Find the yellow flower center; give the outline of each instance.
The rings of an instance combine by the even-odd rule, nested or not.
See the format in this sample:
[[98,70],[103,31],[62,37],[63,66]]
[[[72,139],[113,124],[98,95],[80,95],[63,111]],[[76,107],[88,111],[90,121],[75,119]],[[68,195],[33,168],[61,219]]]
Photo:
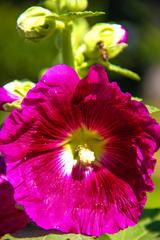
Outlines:
[[78,151],[77,149],[78,155],[78,160],[83,163],[88,164],[90,164],[95,161],[95,156],[93,151],[92,151],[86,147],[80,146],[78,146]]
[[71,134],[68,136],[65,142],[64,147],[66,151],[67,151],[74,161],[78,162],[82,164],[87,165],[91,164],[96,161],[98,161],[101,155],[103,154],[106,141],[100,134],[95,131],[94,131],[83,127],[76,130]]

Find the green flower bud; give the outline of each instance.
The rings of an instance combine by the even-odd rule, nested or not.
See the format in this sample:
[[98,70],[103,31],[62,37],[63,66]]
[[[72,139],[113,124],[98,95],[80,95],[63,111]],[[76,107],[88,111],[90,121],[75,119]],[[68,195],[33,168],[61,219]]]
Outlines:
[[82,11],[86,9],[88,4],[88,1],[86,0],[66,0],[66,9],[67,7],[68,11],[75,12]]
[[61,13],[61,11],[65,8],[66,4],[66,0],[44,0],[44,6],[53,11],[53,12],[60,13]]
[[87,0],[45,0],[44,5],[48,8],[57,13],[72,12],[77,12],[85,10],[87,8],[88,2]]
[[23,36],[27,39],[35,42],[39,40],[49,36],[54,31],[55,27],[55,20],[53,16],[51,11],[47,9],[37,6],[35,6],[28,9],[23,13],[20,16],[17,21],[17,26],[20,33]]
[[85,35],[84,39],[84,43],[86,47],[86,50],[85,54],[90,58],[95,59],[99,58],[101,60],[106,61],[109,59],[113,58],[119,54],[122,50],[127,47],[127,31],[120,25],[116,24],[112,24],[100,23],[101,24],[97,24],[91,28],[91,30]]
[[18,81],[20,80],[15,80],[6,84],[4,87],[8,92],[18,97],[25,97],[28,91],[35,86],[35,83],[32,82],[28,80],[23,79],[25,80]]
[[[3,94],[3,96],[1,92],[2,97],[0,102],[4,103],[2,105],[2,107],[0,103],[0,108],[1,106],[3,110],[9,112],[16,108],[21,108],[21,103],[23,99],[31,88],[32,88],[36,85],[33,82],[26,80],[21,81],[17,80],[15,80],[5,85],[0,89],[4,89]],[[2,90],[1,91],[2,93]]]

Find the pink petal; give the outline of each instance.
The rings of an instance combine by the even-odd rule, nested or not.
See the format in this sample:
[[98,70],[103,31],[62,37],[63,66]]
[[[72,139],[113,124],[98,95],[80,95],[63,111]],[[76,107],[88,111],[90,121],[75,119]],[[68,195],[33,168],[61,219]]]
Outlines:
[[37,103],[38,102],[42,102],[46,101],[51,98],[51,102],[52,101],[54,100],[55,104],[55,106],[59,107],[59,104],[64,104],[71,98],[74,91],[80,79],[79,78],[77,74],[72,68],[68,66],[63,64],[59,64],[48,69],[46,73],[42,76],[41,80],[37,83],[36,87],[30,90],[27,95],[28,97],[23,100],[22,105],[24,106],[33,105]]
[[[86,97],[93,98],[93,100],[97,92],[99,92],[101,88],[106,88],[108,83],[108,77],[105,71],[104,67],[103,67],[100,65],[93,65],[90,69],[88,75],[81,81],[78,84],[73,97],[73,104],[77,104],[81,99]],[[92,93],[91,95],[88,93]]]
[[121,25],[122,32],[123,30],[123,35],[119,42],[118,41],[119,45],[121,43],[127,43],[128,41],[128,31],[122,26]]

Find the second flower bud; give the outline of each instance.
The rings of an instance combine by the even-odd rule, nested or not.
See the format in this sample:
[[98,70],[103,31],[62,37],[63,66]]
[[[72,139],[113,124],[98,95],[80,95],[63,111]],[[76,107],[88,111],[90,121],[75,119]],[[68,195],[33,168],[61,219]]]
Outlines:
[[115,24],[100,23],[93,26],[91,30],[86,34],[84,38],[84,42],[86,50],[86,55],[90,58],[100,58],[100,59],[105,61],[109,59],[113,58],[119,54],[123,49],[127,47],[127,31],[121,25]]

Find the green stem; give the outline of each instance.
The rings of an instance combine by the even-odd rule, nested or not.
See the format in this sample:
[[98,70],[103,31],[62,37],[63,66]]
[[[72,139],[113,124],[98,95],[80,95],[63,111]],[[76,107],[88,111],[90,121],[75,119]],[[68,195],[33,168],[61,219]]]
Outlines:
[[72,29],[73,27],[71,22],[66,22],[65,25],[64,29],[62,33],[62,55],[63,63],[68,65],[72,67],[74,67],[74,58],[72,42]]
[[102,62],[101,64],[105,66],[108,70],[122,75],[126,77],[130,78],[134,80],[139,81],[141,80],[140,76],[136,73],[130,70],[122,68],[119,66],[115,66],[117,65],[112,64],[109,62]]

